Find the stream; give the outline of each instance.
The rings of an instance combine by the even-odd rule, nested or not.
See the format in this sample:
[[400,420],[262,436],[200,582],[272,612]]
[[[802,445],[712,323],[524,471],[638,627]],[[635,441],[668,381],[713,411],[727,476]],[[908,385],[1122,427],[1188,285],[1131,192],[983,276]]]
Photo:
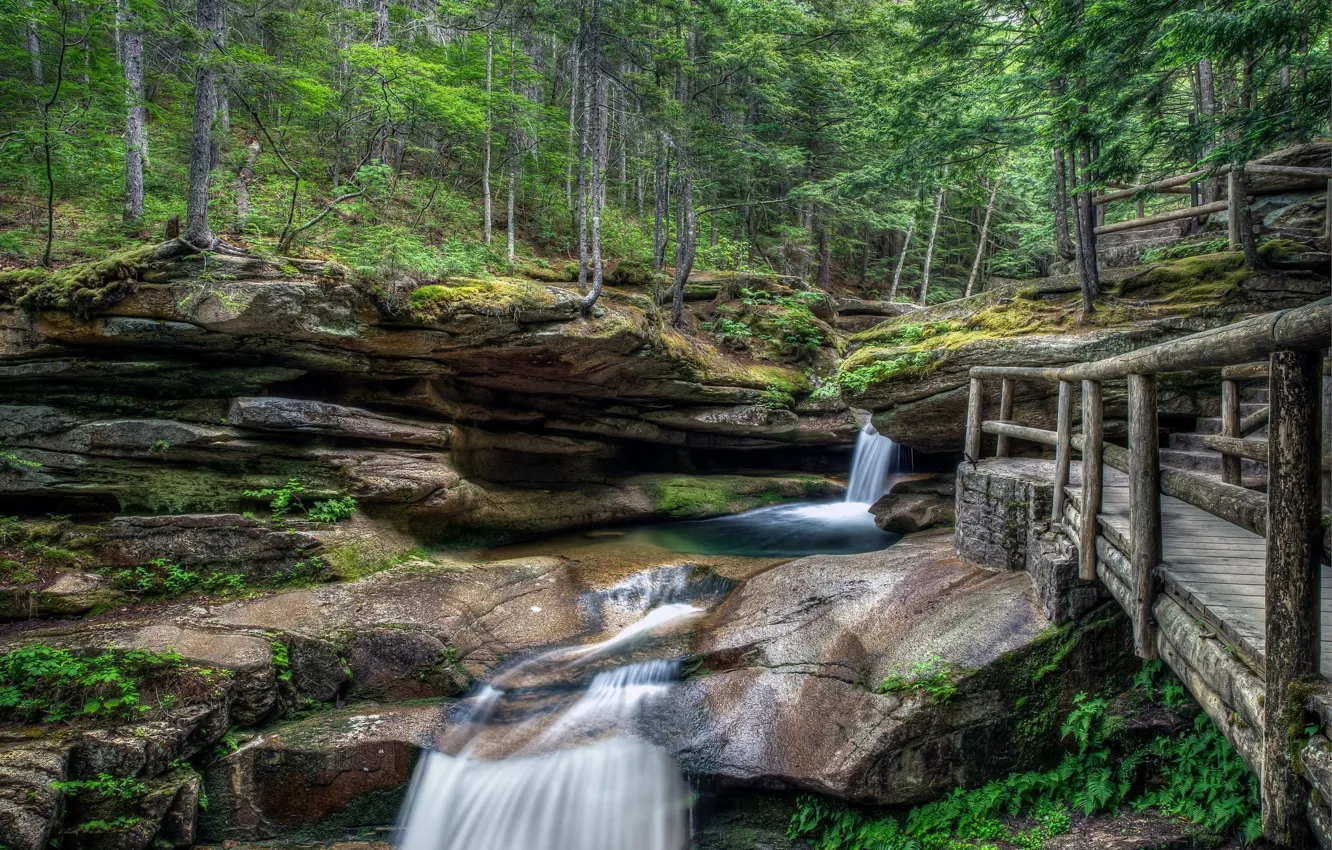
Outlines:
[[[495,561],[537,550],[577,560],[592,588],[581,599],[599,633],[584,643],[553,647],[507,663],[465,699],[450,707],[448,730],[439,746],[421,758],[399,818],[400,850],[682,850],[690,840],[692,793],[673,757],[653,743],[652,708],[679,679],[695,625],[743,579],[775,563],[806,555],[863,553],[888,547],[901,538],[879,530],[867,508],[883,493],[902,462],[896,446],[867,427],[858,438],[846,500],[839,502],[799,502],[765,507],[734,516],[629,529],[612,529],[492,550],[486,556]],[[707,555],[707,566],[680,562],[679,555]]]

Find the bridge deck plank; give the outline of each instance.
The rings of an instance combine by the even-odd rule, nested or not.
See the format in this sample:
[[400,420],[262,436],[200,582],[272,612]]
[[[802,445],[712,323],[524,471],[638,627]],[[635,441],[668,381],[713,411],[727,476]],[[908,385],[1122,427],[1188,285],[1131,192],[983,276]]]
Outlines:
[[[1168,593],[1208,622],[1255,663],[1262,664],[1265,640],[1265,606],[1266,540],[1174,497],[1162,496],[1163,562],[1162,578]],[[1100,523],[1125,540],[1130,539],[1129,495],[1127,486],[1105,486]],[[1332,675],[1332,616],[1324,617],[1322,641],[1322,675]],[[1332,615],[1332,569],[1324,567],[1322,583],[1322,612]]]

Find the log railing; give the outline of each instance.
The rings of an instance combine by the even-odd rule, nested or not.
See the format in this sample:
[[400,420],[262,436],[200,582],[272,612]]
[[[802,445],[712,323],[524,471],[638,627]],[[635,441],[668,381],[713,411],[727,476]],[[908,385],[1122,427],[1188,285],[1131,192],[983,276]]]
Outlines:
[[[1141,228],[1167,222],[1198,217],[1226,211],[1230,220],[1231,250],[1238,250],[1238,232],[1234,224],[1238,219],[1236,204],[1239,194],[1235,189],[1231,166],[1224,165],[1211,172],[1201,169],[1135,186],[1129,186],[1094,197],[1093,204],[1105,205],[1122,200],[1134,200],[1136,204],[1135,218],[1119,222],[1101,225],[1095,228],[1096,236]],[[1316,168],[1250,163],[1243,168],[1246,174],[1274,174],[1305,178],[1332,178],[1332,168]],[[1179,194],[1190,193],[1190,206],[1145,216],[1142,203],[1143,197],[1148,194]],[[1226,199],[1199,205],[1198,181],[1214,179],[1228,176]]]
[[[996,455],[1007,457],[1015,440],[1055,447],[1055,490],[1051,517],[1078,545],[1080,578],[1096,580],[1098,561],[1109,567],[1099,574],[1133,619],[1135,649],[1142,658],[1154,658],[1157,650],[1153,613],[1162,562],[1161,494],[1170,495],[1266,539],[1265,649],[1260,673],[1265,682],[1262,779],[1265,834],[1279,842],[1302,830],[1304,787],[1289,758],[1299,729],[1297,683],[1319,675],[1321,520],[1320,474],[1324,461],[1320,451],[1323,352],[1332,342],[1332,298],[1303,307],[1277,312],[1106,359],[1058,368],[972,367],[965,447],[968,461],[982,461],[983,435],[996,435]],[[1160,465],[1157,379],[1161,374],[1222,368],[1222,434],[1207,445],[1226,451],[1222,480]],[[1130,495],[1129,535],[1123,552],[1109,543],[1100,526],[1104,465],[1128,474]],[[1054,383],[1059,387],[1055,430],[1031,427],[1012,420],[1019,382]],[[1128,381],[1128,449],[1105,442],[1103,382]],[[1257,451],[1237,444],[1266,423],[1271,430],[1261,458],[1268,461],[1267,495],[1241,487],[1240,462]],[[1266,377],[1269,385],[1269,408],[1241,419],[1238,382]],[[1077,528],[1069,528],[1066,495],[1074,450],[1081,452],[1081,503]],[[998,419],[984,419],[985,383],[1001,381]],[[1073,391],[1080,384],[1082,402],[1081,433],[1073,433]]]

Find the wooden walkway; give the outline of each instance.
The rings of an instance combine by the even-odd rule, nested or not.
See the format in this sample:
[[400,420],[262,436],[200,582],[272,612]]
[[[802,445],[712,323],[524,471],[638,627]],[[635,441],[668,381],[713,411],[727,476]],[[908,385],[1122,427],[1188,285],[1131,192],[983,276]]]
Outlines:
[[[1209,627],[1215,629],[1260,671],[1265,663],[1265,539],[1171,496],[1162,496],[1163,566],[1160,573],[1166,592]],[[1103,490],[1103,508],[1099,517],[1103,532],[1122,551],[1129,551],[1129,487],[1107,484]],[[1324,566],[1322,576],[1321,673],[1332,676],[1332,568]]]

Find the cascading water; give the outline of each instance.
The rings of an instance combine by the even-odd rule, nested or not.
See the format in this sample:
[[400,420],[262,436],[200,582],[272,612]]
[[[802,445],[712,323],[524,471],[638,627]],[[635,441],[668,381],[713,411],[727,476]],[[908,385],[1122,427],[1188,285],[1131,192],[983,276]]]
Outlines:
[[884,493],[886,480],[889,474],[900,471],[901,455],[900,447],[890,439],[879,434],[867,421],[857,436],[848,486],[844,501],[848,503],[871,504]]
[[644,740],[644,710],[666,693],[680,675],[680,660],[666,655],[683,627],[705,612],[691,603],[709,604],[724,596],[723,579],[689,566],[661,568],[638,574],[606,590],[587,594],[583,600],[594,622],[619,628],[614,634],[594,643],[550,650],[517,664],[493,678],[460,706],[442,751],[431,751],[421,760],[399,819],[399,850],[621,850],[683,850],[688,840],[688,791],[679,768],[668,754]]

